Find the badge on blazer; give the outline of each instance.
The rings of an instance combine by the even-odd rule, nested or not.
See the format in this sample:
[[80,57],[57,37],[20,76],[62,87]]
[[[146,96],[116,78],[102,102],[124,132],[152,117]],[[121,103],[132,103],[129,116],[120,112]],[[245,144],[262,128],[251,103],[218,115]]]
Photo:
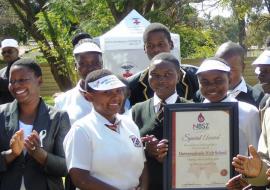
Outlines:
[[132,141],[135,147],[142,147],[142,145],[139,139],[134,135],[130,135],[129,137]]

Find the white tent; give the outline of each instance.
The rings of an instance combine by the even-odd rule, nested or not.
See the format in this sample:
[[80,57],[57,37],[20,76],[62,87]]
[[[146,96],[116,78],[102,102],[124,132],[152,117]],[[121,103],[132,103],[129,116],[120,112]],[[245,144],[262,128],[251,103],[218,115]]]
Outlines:
[[[101,49],[103,53],[103,57],[104,67],[108,69],[117,74],[121,74],[125,73],[125,69],[120,68],[124,66],[128,67],[133,66],[133,68],[129,71],[134,74],[144,69],[149,65],[149,61],[144,51],[143,46],[143,33],[145,29],[150,23],[136,11],[132,10],[121,22],[109,31],[96,39],[99,41]],[[180,39],[178,34],[173,34],[172,32],[171,36],[174,43],[174,49],[172,52],[176,57],[180,58]]]

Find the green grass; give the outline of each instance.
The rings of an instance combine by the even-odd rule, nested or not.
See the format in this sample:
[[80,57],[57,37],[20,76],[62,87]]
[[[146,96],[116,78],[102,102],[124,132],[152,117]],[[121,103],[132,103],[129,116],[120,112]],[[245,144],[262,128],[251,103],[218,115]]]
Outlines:
[[42,97],[45,102],[50,105],[54,106],[54,100],[52,96],[44,96]]

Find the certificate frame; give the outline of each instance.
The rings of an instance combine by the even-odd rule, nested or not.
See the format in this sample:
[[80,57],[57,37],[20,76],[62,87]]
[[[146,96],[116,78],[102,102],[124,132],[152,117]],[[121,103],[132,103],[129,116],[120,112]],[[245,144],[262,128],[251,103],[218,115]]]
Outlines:
[[[182,178],[177,178],[176,171],[176,166],[178,174],[182,170],[181,164],[176,158],[177,152],[176,148],[185,147],[185,145],[176,145],[176,139],[183,138],[183,131],[179,131],[179,127],[181,127],[181,124],[176,117],[179,118],[179,115],[188,118],[190,118],[185,116],[194,117],[190,114],[198,113],[207,114],[211,116],[213,121],[216,120],[214,117],[219,114],[219,117],[224,111],[224,117],[227,121],[223,122],[230,125],[226,130],[225,134],[229,135],[228,140],[226,135],[227,143],[229,150],[226,154],[225,162],[229,168],[225,168],[226,173],[226,178],[230,179],[236,174],[232,166],[231,162],[233,157],[238,153],[239,147],[238,110],[238,102],[222,102],[220,103],[203,103],[177,104],[165,105],[164,110],[164,138],[168,139],[168,155],[164,161],[163,168],[163,189],[170,190],[198,190],[205,189],[220,190],[226,189],[225,184],[227,181],[221,186],[212,186],[206,187],[205,184],[201,186],[197,184],[193,186],[191,184],[190,186],[183,182],[183,186],[175,184],[184,179]],[[186,173],[186,178],[190,178],[195,174],[190,172],[190,174]],[[178,152],[178,157],[182,157],[182,152]],[[218,123],[214,124],[211,123],[211,126],[219,126]],[[191,163],[189,167],[193,167],[193,163]],[[192,156],[186,159],[191,160]],[[221,175],[223,170],[221,169],[220,174]],[[222,178],[217,176],[217,179]],[[213,183],[214,185],[217,183]],[[199,115],[198,118],[199,121]]]

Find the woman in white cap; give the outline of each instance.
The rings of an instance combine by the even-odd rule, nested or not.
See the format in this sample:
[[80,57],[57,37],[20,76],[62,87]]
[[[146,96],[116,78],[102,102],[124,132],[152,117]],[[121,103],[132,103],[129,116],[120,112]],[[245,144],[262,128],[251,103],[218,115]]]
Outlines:
[[13,96],[10,93],[8,89],[8,85],[9,71],[11,66],[15,61],[19,59],[19,49],[18,42],[14,39],[6,39],[1,42],[1,53],[3,57],[4,62],[8,65],[7,66],[0,70],[0,104],[2,104],[10,102],[14,100]]
[[107,70],[97,70],[89,73],[85,81],[86,96],[88,100],[92,102],[93,108],[90,114],[74,123],[70,131],[65,138],[64,143],[64,148],[68,170],[73,182],[78,189],[109,190],[114,190],[118,189],[129,190],[133,190],[141,188],[147,189],[146,171],[144,165],[145,159],[143,147],[140,137],[139,129],[130,117],[117,114],[122,106],[124,95],[123,87],[126,87],[117,77]]
[[238,102],[239,122],[239,153],[243,155],[248,155],[248,146],[252,144],[253,146],[257,148],[259,137],[261,132],[259,115],[258,111],[256,107],[250,104],[240,101],[236,100],[235,98],[228,94],[230,78],[229,79],[230,72],[230,68],[226,62],[226,61],[220,58],[210,58],[203,61],[198,70],[196,74],[198,78],[200,87],[200,93],[205,97],[204,103],[229,102]]
[[71,125],[77,120],[81,118],[90,113],[92,107],[90,102],[87,101],[84,96],[85,92],[84,87],[84,81],[88,73],[98,69],[102,69],[102,58],[101,49],[84,33],[80,34],[82,35],[78,35],[73,39],[74,49],[73,53],[75,58],[75,66],[78,73],[80,77],[80,79],[77,84],[74,88],[60,95],[55,98],[55,107],[61,110],[67,111],[70,119]]

